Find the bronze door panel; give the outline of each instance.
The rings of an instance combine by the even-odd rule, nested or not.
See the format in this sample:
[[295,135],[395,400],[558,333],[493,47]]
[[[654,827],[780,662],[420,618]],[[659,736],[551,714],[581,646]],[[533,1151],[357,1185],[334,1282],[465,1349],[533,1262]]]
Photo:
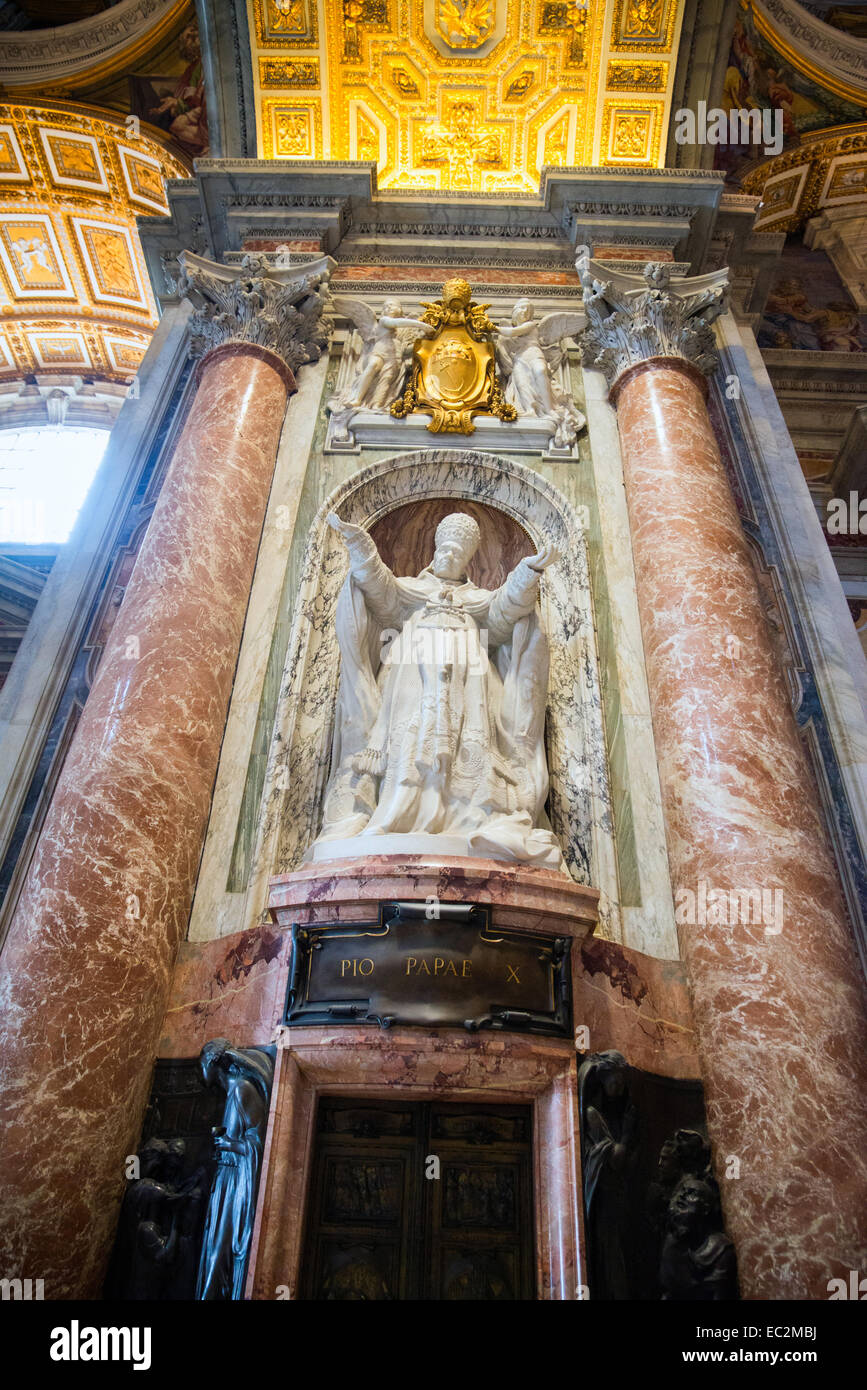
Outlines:
[[[533,1114],[527,1106],[486,1106],[420,1102],[375,1102],[325,1096],[319,1102],[301,1288],[301,1298],[336,1300],[531,1300],[535,1295],[531,1147]],[[433,1157],[439,1164],[439,1177],[425,1177]]]

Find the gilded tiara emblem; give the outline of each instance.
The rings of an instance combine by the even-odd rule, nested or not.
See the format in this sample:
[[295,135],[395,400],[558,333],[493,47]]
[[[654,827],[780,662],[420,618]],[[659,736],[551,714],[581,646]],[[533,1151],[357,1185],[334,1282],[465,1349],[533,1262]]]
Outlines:
[[391,415],[402,419],[417,409],[433,416],[427,428],[432,432],[451,432],[468,434],[474,431],[473,417],[479,413],[492,414],[505,421],[516,419],[516,409],[505,402],[496,367],[493,336],[497,330],[486,314],[487,306],[472,301],[472,290],[466,279],[456,278],[445,281],[441,300],[425,305],[422,320],[438,330],[430,337],[415,343],[409,381],[402,397],[391,406]]

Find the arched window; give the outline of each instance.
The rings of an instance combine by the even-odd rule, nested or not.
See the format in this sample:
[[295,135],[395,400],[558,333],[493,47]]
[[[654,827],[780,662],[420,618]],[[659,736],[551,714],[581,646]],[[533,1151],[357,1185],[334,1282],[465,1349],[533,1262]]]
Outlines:
[[103,456],[109,435],[107,429],[49,425],[32,428],[0,431],[0,545],[61,543],[67,540]]

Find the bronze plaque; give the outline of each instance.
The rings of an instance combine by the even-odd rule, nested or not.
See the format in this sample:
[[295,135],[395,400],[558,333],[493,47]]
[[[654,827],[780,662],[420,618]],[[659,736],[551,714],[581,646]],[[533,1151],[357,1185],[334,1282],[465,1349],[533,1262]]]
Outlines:
[[288,1025],[372,1022],[386,1028],[396,1023],[420,1026],[506,1029],[571,1037],[570,939],[491,927],[489,908],[481,904],[381,903],[377,923],[294,925],[292,964],[284,1022]]

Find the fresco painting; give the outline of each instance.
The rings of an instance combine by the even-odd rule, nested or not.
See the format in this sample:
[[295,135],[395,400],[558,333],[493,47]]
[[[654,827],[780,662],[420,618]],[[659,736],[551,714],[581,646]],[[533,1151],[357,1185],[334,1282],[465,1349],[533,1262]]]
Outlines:
[[786,244],[769,295],[757,340],[759,347],[844,352],[867,352],[867,314],[859,314],[826,252],[808,250],[798,238]]
[[[797,137],[810,132],[865,119],[865,109],[830,92],[796,70],[755,28],[751,5],[742,5],[736,20],[720,104],[727,114],[734,109],[780,109],[783,114],[783,131],[786,144],[796,143]],[[716,147],[715,166],[735,178],[762,153],[756,146],[744,144],[723,144]]]
[[136,74],[129,76],[130,110],[143,120],[165,131],[187,156],[196,158],[208,155],[209,145],[204,80],[198,27],[194,20],[179,33],[175,55],[165,71],[157,75]]

